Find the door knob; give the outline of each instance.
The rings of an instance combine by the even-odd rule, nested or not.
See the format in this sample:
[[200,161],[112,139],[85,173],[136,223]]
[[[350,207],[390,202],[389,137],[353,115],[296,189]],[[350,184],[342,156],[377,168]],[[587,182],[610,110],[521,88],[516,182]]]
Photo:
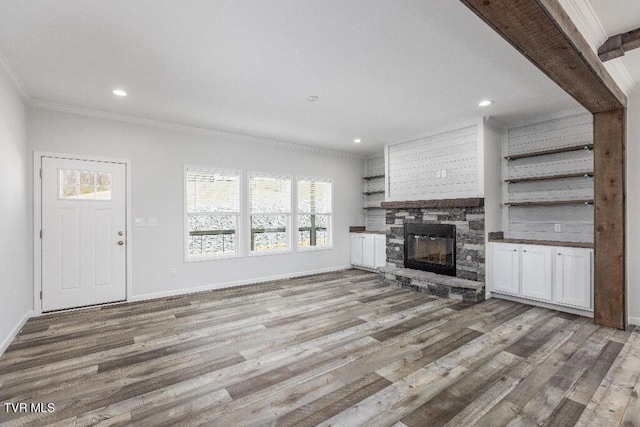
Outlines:
[[124,241],[121,240],[121,241],[116,242],[119,244],[117,245],[124,245]]

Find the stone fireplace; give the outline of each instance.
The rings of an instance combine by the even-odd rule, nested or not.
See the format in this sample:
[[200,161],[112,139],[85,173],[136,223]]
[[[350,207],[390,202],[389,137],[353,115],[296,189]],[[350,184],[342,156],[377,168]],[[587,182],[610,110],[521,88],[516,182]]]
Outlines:
[[[484,199],[451,199],[449,200],[436,200],[397,202],[383,202],[382,207],[386,209],[387,238],[386,242],[387,266],[380,269],[385,283],[405,287],[443,297],[475,301],[484,300],[485,256]],[[417,258],[418,263],[430,264],[433,268],[428,272],[419,264],[415,264]],[[445,238],[445,230],[453,231],[453,239]],[[430,232],[435,231],[435,235],[428,237],[421,235],[425,231]]]

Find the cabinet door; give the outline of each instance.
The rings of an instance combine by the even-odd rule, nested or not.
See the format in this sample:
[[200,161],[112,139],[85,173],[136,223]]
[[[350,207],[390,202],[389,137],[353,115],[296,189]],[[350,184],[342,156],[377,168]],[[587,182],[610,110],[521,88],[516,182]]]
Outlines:
[[545,246],[523,245],[521,257],[521,292],[522,296],[540,300],[551,301],[552,297],[552,248]]
[[519,294],[519,254],[520,252],[519,245],[500,243],[490,243],[491,249],[491,278],[490,291],[506,293],[515,295]]
[[386,235],[374,235],[375,245],[375,267],[386,266]]
[[363,238],[361,234],[355,233],[351,233],[351,265],[362,265],[363,261]]
[[373,234],[363,234],[363,246],[362,265],[367,267],[374,268],[375,264],[375,242]]
[[579,248],[556,248],[553,255],[554,261],[554,302],[588,309],[592,309],[592,250]]

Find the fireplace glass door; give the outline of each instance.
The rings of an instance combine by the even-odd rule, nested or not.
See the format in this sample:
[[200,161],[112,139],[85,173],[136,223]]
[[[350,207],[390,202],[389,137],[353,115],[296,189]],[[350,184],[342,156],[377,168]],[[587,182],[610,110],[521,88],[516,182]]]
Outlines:
[[407,224],[405,231],[405,267],[429,271],[440,274],[455,276],[455,227],[449,225],[427,224]]

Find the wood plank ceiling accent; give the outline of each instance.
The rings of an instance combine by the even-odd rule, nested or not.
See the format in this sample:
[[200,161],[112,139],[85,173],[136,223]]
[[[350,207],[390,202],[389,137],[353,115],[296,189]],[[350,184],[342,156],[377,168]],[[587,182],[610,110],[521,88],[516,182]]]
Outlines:
[[605,62],[612,59],[624,56],[627,51],[638,48],[640,47],[640,28],[628,32],[615,35],[608,38],[598,50],[598,55],[601,61]]
[[606,70],[587,42],[556,0],[460,0],[470,9],[590,112],[594,114],[594,162],[595,238],[594,317],[597,324],[623,329],[626,323],[625,306],[625,287],[624,166],[626,97]]

